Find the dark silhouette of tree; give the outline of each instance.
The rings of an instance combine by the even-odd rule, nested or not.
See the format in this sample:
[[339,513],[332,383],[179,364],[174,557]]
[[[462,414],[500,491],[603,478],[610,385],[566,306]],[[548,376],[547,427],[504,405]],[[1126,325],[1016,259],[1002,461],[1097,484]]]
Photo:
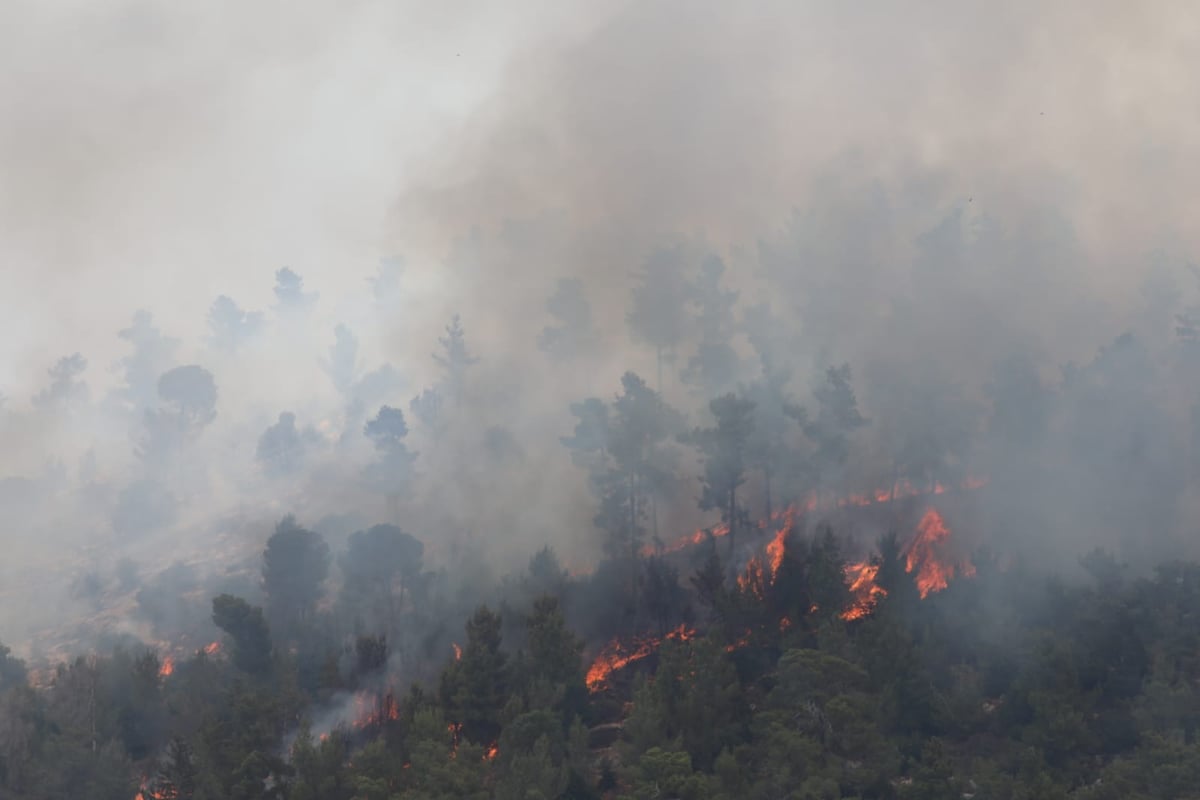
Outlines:
[[804,425],[805,435],[816,445],[812,464],[818,486],[830,484],[839,476],[849,457],[849,435],[869,422],[860,414],[852,384],[852,375],[849,365],[844,364],[839,367],[829,367],[826,372],[826,381],[812,392],[817,403],[816,415],[811,418],[796,407],[789,407],[789,414]]
[[165,408],[185,435],[191,435],[211,423],[216,417],[217,388],[211,372],[197,365],[189,365],[175,368],[163,374],[158,380],[158,394]]
[[311,620],[322,592],[322,584],[328,575],[330,556],[328,545],[320,535],[299,526],[290,514],[279,522],[263,553],[262,577],[269,617],[278,630],[290,638],[300,632]]
[[336,389],[344,395],[349,395],[353,388],[358,374],[358,340],[346,325],[338,324],[334,331],[335,340],[329,351],[328,357],[323,363],[323,368],[330,377]]
[[130,326],[118,332],[118,337],[132,345],[133,352],[120,360],[117,366],[124,377],[124,386],[117,392],[120,399],[131,409],[140,411],[153,407],[157,398],[157,383],[159,376],[169,369],[174,354],[180,343],[178,339],[167,337],[154,325],[152,313],[140,309],[134,316]]
[[256,460],[268,475],[279,476],[294,474],[303,463],[307,450],[320,442],[320,435],[310,428],[300,432],[296,427],[294,413],[285,411],[279,414],[277,423],[267,428],[259,439],[256,450]]
[[683,438],[701,452],[704,469],[699,505],[702,510],[720,510],[722,522],[730,528],[728,534],[730,561],[734,562],[737,529],[748,523],[748,513],[738,497],[738,491],[745,482],[747,447],[754,428],[754,405],[752,401],[731,393],[710,401],[709,407],[716,423],[714,427],[697,429]]
[[417,453],[410,451],[404,442],[408,429],[401,410],[383,405],[375,417],[364,425],[364,434],[372,443],[379,459],[367,468],[367,479],[386,495],[389,511],[394,519],[398,514],[399,497],[411,478]]
[[216,418],[217,387],[211,373],[196,364],[174,368],[163,374],[158,380],[159,407],[145,412],[145,433],[137,448],[138,455],[151,464],[160,467]]
[[576,278],[560,279],[554,293],[547,299],[546,310],[557,320],[558,324],[544,328],[538,338],[538,345],[541,350],[556,359],[567,360],[587,355],[594,345],[596,336],[593,327],[591,307],[587,299],[582,281]]
[[723,262],[715,256],[706,259],[692,288],[692,298],[698,310],[696,323],[699,331],[697,351],[689,360],[682,374],[683,381],[697,389],[703,397],[713,397],[728,390],[736,381],[740,366],[739,359],[731,344],[736,328],[734,310],[739,293],[722,288],[721,282],[725,269]]
[[289,268],[285,267],[278,270],[275,274],[275,284],[273,291],[276,298],[276,310],[282,314],[290,314],[307,313],[315,304],[318,297],[316,293],[306,293],[303,289],[303,280],[301,276]]
[[443,370],[443,385],[447,394],[457,406],[461,404],[465,387],[465,378],[467,369],[480,360],[469,352],[460,316],[455,313],[446,328],[446,335],[438,339],[440,351],[433,354],[433,359]]
[[79,352],[59,359],[48,372],[51,382],[47,387],[33,397],[33,404],[39,409],[48,411],[65,412],[73,411],[87,403],[89,396],[87,385],[80,378],[87,367],[88,362]]
[[439,693],[449,717],[460,724],[462,736],[468,741],[476,744],[496,742],[501,728],[501,713],[508,700],[508,690],[510,679],[507,657],[501,648],[501,618],[484,606],[480,606],[466,624],[467,640],[460,660],[453,662],[442,675]]
[[424,544],[394,525],[376,525],[366,530],[356,532],[349,537],[347,549],[338,561],[344,578],[340,596],[342,605],[353,613],[361,615],[366,621],[385,624],[388,630],[394,630],[397,616],[403,608],[406,597],[417,588],[418,580],[422,573]]
[[437,388],[427,388],[410,401],[410,412],[417,421],[423,426],[436,438],[444,430],[443,413],[444,403],[442,395]]
[[264,320],[261,312],[251,312],[241,309],[234,300],[225,295],[221,295],[213,303],[208,312],[207,323],[209,330],[209,342],[216,349],[230,353],[235,352],[261,332],[264,326]]
[[754,404],[753,426],[746,445],[746,462],[748,467],[758,469],[763,478],[765,517],[769,519],[774,511],[773,492],[778,478],[783,477],[785,486],[791,486],[793,491],[801,484],[804,470],[799,451],[789,434],[801,432],[807,419],[805,412],[797,406],[786,387],[789,377],[786,373],[772,372],[765,375],[745,388],[745,397]]
[[570,450],[576,463],[589,468],[592,488],[601,505],[594,521],[606,533],[605,550],[612,557],[627,557],[630,563],[633,598],[637,595],[638,574],[637,557],[644,538],[646,518],[653,520],[653,498],[672,477],[675,455],[669,441],[683,429],[683,419],[634,373],[628,371],[622,378],[623,391],[608,408],[596,398],[572,405],[572,411],[579,419],[574,436],[561,439]]
[[526,625],[526,638],[529,648],[529,674],[523,678],[546,680],[548,684],[564,686],[567,691],[575,693],[575,700],[586,699],[586,694],[580,694],[583,689],[583,643],[567,626],[557,598],[550,595],[544,595],[535,600]]
[[627,323],[634,339],[655,349],[658,391],[662,392],[662,368],[665,361],[673,361],[676,350],[682,341],[689,323],[687,307],[690,291],[684,271],[684,255],[679,248],[657,250],[649,256],[635,277],[637,283],[632,290],[630,308],[627,314]]
[[265,676],[271,671],[271,656],[272,648],[270,632],[261,608],[249,605],[245,600],[223,593],[212,600],[212,616],[214,624],[232,638],[232,658],[235,665],[250,674],[261,677]]
[[380,260],[378,271],[374,277],[368,279],[375,302],[385,308],[391,307],[400,297],[402,280],[405,269],[405,260],[400,257],[391,257]]
[[169,740],[159,761],[158,773],[152,791],[152,796],[174,800],[192,800],[196,795],[198,784],[198,770],[192,750],[185,739],[177,736]]

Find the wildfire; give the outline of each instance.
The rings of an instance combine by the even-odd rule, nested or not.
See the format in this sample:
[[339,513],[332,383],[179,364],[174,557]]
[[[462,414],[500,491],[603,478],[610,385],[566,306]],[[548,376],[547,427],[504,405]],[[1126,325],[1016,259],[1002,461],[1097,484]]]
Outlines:
[[378,695],[368,691],[359,691],[354,697],[356,712],[353,727],[360,730],[374,727],[386,721],[393,721],[399,718],[399,706],[391,690]]
[[494,741],[487,749],[484,754],[483,759],[486,761],[492,761],[498,756],[498,745]]
[[[650,637],[636,639],[628,645],[616,639],[607,644],[591,665],[586,676],[586,685],[590,691],[595,692],[605,687],[612,673],[655,652],[661,643],[662,639]],[[667,634],[664,638],[682,641],[687,641],[695,636],[696,631],[682,624]]]
[[[834,499],[831,506],[838,508],[863,507],[892,502],[896,500],[927,495],[941,495],[953,488],[936,481],[931,488],[919,489],[907,480],[900,480],[888,489],[878,489],[868,493],[857,493]],[[651,544],[642,548],[641,555],[648,557],[660,552],[666,553],[675,552],[703,543],[707,537],[720,538],[729,534],[729,526],[724,523],[711,528],[700,529],[669,544],[662,546],[661,551]],[[770,523],[781,523],[776,538],[781,541],[783,535],[792,526],[795,516],[802,509],[804,513],[812,513],[824,505],[818,493],[813,493],[798,508],[794,505],[772,513],[769,521],[760,522],[760,527],[766,528]],[[965,490],[973,490],[981,488],[987,484],[987,479],[967,477],[958,488]],[[781,547],[778,558],[782,558]]]
[[175,666],[173,657],[169,655],[166,655],[161,663],[158,674],[161,679],[169,676],[174,672]]
[[[931,506],[926,511],[919,523],[914,537],[904,549],[905,570],[912,575],[922,600],[930,594],[944,590],[955,576],[972,577],[977,573],[974,566],[966,556],[957,561],[951,560],[939,552],[950,538],[951,533],[940,513]],[[876,583],[879,566],[865,561],[847,565],[846,570],[850,591],[854,598],[850,607],[842,614],[842,618],[848,620],[860,619],[870,613],[878,599],[886,595],[886,591]]]
[[148,777],[142,776],[140,788],[133,800],[175,800],[176,796],[175,792],[159,789],[150,789],[147,785]]
[[841,614],[843,619],[849,621],[859,619],[865,616],[870,612],[878,598],[887,593],[875,583],[879,567],[869,562],[856,562],[845,566],[845,572],[849,582],[849,590],[853,597],[852,605]]
[[452,643],[455,661],[460,661],[462,657],[462,648],[456,643]]
[[221,649],[221,645],[219,641],[214,641],[203,647],[203,652],[209,656],[217,654]]
[[775,538],[767,544],[767,558],[770,564],[770,578],[774,581],[776,575],[779,575],[779,568],[784,562],[784,552],[787,546],[787,535],[791,533],[793,525],[796,524],[796,508],[789,506],[784,511],[779,529],[775,531]]
[[908,547],[905,559],[907,572],[915,574],[915,580],[922,600],[932,592],[944,590],[957,573],[967,577],[975,576],[975,567],[965,557],[958,563],[940,558],[936,551],[940,545],[949,539],[950,532],[939,512],[930,506],[917,526],[917,534]]

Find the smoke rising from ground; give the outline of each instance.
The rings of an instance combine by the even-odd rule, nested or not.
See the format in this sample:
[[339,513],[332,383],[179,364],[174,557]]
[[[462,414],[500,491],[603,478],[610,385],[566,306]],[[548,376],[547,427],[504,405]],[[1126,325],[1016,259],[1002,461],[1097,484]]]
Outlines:
[[[558,439],[572,432],[571,401],[614,395],[626,368],[657,384],[655,351],[632,338],[626,324],[634,272],[656,253],[674,248],[690,281],[713,254],[723,259],[722,287],[739,295],[729,320],[713,322],[741,358],[720,391],[758,377],[755,343],[792,371],[791,394],[808,405],[826,366],[849,362],[868,427],[858,434],[843,478],[847,491],[878,487],[915,463],[987,475],[993,483],[975,537],[1037,545],[1068,561],[1091,544],[1151,540],[1156,556],[1180,547],[1200,508],[1191,475],[1193,356],[1173,329],[1199,289],[1184,266],[1197,249],[1195,81],[1199,27],[1187,3],[935,3],[868,11],[833,4],[599,3],[568,11],[559,4],[441,5],[362,3],[253,10],[116,3],[72,7],[17,3],[4,9],[1,99],[13,112],[0,141],[0,303],[11,332],[0,345],[6,555],[0,591],[21,598],[32,579],[79,608],[88,592],[68,588],[77,575],[135,557],[149,572],[190,556],[207,565],[253,560],[277,518],[290,511],[335,537],[393,515],[447,562],[473,550],[519,565],[544,541],[584,564],[596,558],[593,499]],[[214,374],[217,415],[155,467],[137,454],[162,372],[192,364]],[[409,403],[444,377],[431,356],[455,312],[475,357],[449,432],[420,424]],[[385,403],[406,413],[416,473],[393,509],[364,472],[379,456],[361,430]],[[705,332],[689,320],[662,383],[665,397],[703,425],[708,393],[680,379]],[[711,521],[694,509],[696,460],[686,453],[660,523],[669,530]],[[219,295],[262,320],[232,352],[206,323]],[[0,632],[9,639],[55,621],[65,605],[5,602]],[[286,464],[258,458],[260,436],[291,412],[296,444]],[[271,290],[284,265],[301,275],[312,302],[291,307]],[[537,347],[544,328],[562,325],[558,350]],[[559,304],[565,321],[546,308],[565,279]],[[130,323],[139,308],[153,314],[148,328]],[[1097,358],[1125,330],[1136,337]]]

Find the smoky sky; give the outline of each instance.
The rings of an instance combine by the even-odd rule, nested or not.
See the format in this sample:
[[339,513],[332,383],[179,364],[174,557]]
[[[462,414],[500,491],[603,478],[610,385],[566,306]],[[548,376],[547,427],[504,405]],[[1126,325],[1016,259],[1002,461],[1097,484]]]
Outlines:
[[[1195,187],[1200,176],[1200,16],[1188,2],[929,2],[873,5],[819,2],[350,3],[16,2],[0,7],[0,223],[0,392],[6,399],[0,477],[40,475],[58,458],[74,482],[89,451],[115,492],[139,479],[127,429],[100,413],[68,424],[28,413],[57,359],[81,352],[92,404],[120,385],[127,345],[117,334],[140,308],[178,345],[171,364],[200,363],[217,374],[217,422],[184,476],[178,531],[222,531],[210,510],[277,518],[307,497],[312,517],[364,501],[345,477],[370,451],[366,444],[334,445],[361,426],[321,369],[340,323],[359,341],[359,376],[390,364],[398,380],[370,402],[402,406],[436,377],[431,354],[450,314],[461,313],[483,391],[468,400],[474,434],[444,447],[418,441],[426,484],[412,506],[430,530],[452,509],[456,531],[525,553],[549,539],[569,550],[591,523],[591,498],[557,441],[571,429],[569,401],[613,394],[625,368],[651,375],[655,357],[626,333],[631,275],[655,248],[680,247],[692,264],[718,254],[742,309],[766,302],[803,398],[825,365],[849,361],[872,432],[856,453],[851,473],[862,484],[886,475],[889,451],[911,445],[905,434],[951,420],[968,440],[982,427],[988,382],[1006,358],[1027,359],[1032,373],[1054,383],[1067,362],[1086,363],[1121,332],[1133,329],[1153,347],[1169,339],[1172,313],[1195,300],[1195,280],[1184,268],[1200,245]],[[329,442],[324,454],[288,486],[266,485],[253,466],[254,439],[285,412]],[[590,303],[591,349],[572,361],[553,364],[534,342],[551,320],[545,305],[561,280],[578,280]],[[218,294],[267,316],[270,333],[235,359],[205,345],[205,315]],[[311,316],[287,324],[272,314],[274,272],[287,265],[318,295]],[[368,282],[386,258],[403,263],[397,300],[381,305]],[[1197,386],[1153,393],[1172,420],[1185,418]],[[701,413],[705,400],[668,378],[667,399]],[[42,523],[108,542],[68,514]],[[26,533],[4,531],[16,561],[36,549]],[[1062,449],[1045,462],[1077,467],[1088,455]],[[480,469],[489,475],[461,477],[467,455]]]

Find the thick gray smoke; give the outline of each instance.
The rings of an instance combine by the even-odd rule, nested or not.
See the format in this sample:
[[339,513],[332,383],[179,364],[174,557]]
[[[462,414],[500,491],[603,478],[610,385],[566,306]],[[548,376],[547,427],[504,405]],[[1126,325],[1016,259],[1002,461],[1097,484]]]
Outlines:
[[[290,511],[340,545],[349,531],[392,520],[428,543],[430,561],[510,568],[549,541],[569,564],[591,564],[600,552],[586,480],[559,441],[572,432],[571,402],[614,395],[627,368],[649,381],[700,426],[711,396],[757,380],[762,358],[790,374],[789,393],[807,406],[827,367],[849,362],[864,417],[838,479],[844,492],[873,491],[901,477],[990,480],[970,522],[972,540],[1071,559],[1096,544],[1145,561],[1187,551],[1197,517],[1194,360],[1186,318],[1200,288],[1186,267],[1197,246],[1196,28],[1188,2],[926,3],[864,9],[846,4],[697,2],[558,4],[299,3],[276,9],[191,3],[8,3],[0,12],[0,100],[11,113],[0,139],[0,305],[10,330],[0,345],[0,506],[3,510],[0,637],[51,646],[74,636],[63,622],[131,620],[127,588],[179,561],[225,588],[255,585],[258,555],[276,520]],[[658,512],[664,535],[713,521],[695,508],[697,466],[689,450]],[[638,272],[669,261],[692,288],[650,304],[647,323],[630,320]],[[468,354],[461,373],[433,359],[453,315],[460,314]],[[384,404],[404,412],[406,437],[379,411]],[[119,629],[149,637],[144,614]],[[667,347],[653,347],[646,326],[666,330]]]

